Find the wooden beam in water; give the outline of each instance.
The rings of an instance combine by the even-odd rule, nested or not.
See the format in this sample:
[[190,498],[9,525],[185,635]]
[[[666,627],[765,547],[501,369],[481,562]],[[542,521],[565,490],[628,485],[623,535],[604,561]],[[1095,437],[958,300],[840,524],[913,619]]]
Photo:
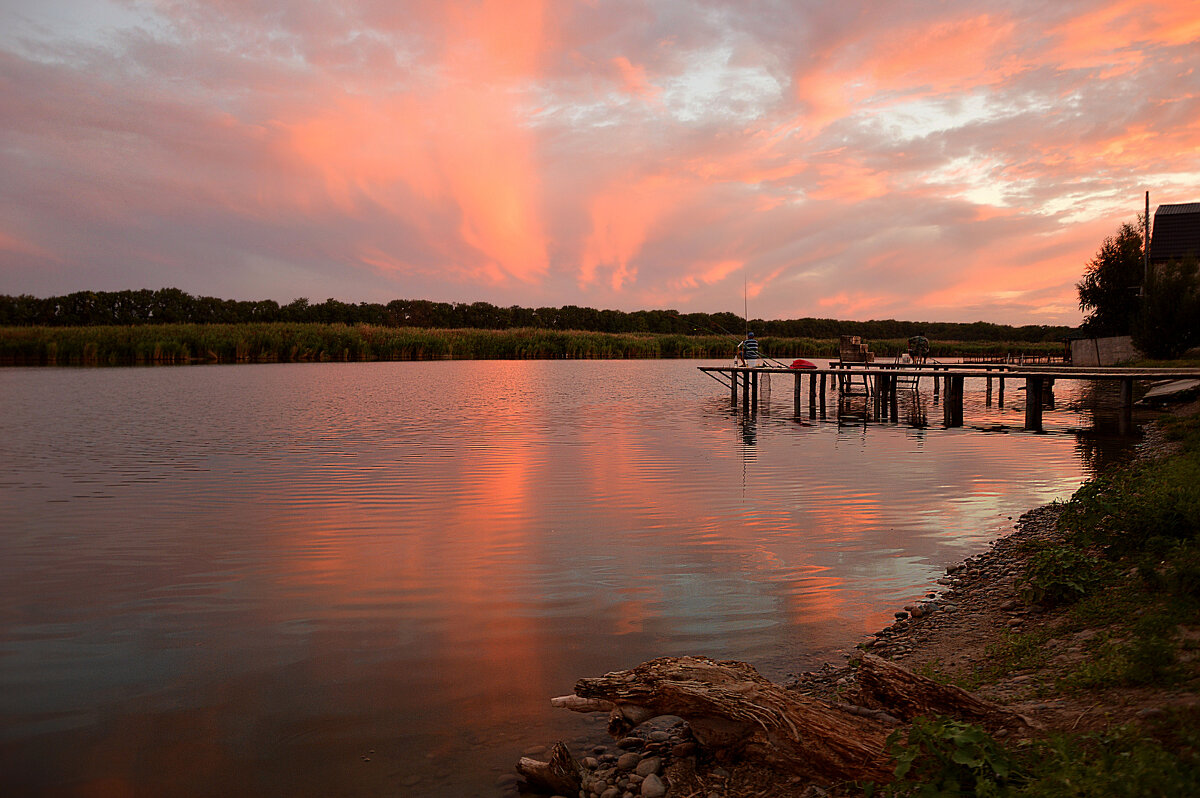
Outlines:
[[1025,383],[1026,394],[1025,425],[1025,430],[1042,431],[1042,390],[1042,377],[1027,377]]
[[1133,379],[1122,379],[1120,382],[1120,426],[1123,428],[1129,428],[1132,423],[1132,414],[1134,398]]
[[945,381],[945,389],[942,396],[943,420],[943,425],[948,428],[953,426],[953,417],[951,409],[950,395],[950,379],[948,376],[940,378],[934,377],[934,395],[938,397],[939,391],[938,386],[941,381]]
[[952,425],[958,427],[963,426],[964,420],[964,412],[963,408],[964,400],[964,377],[960,376],[950,377],[949,383],[950,391],[948,396],[944,398],[951,409]]

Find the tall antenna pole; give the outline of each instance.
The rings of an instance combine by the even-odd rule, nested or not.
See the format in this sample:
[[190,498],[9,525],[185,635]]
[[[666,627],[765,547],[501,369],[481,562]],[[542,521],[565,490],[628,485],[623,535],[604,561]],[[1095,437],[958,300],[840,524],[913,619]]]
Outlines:
[[743,265],[744,289],[744,319],[747,334],[749,331],[748,308],[748,289],[747,274],[745,269],[745,265]]

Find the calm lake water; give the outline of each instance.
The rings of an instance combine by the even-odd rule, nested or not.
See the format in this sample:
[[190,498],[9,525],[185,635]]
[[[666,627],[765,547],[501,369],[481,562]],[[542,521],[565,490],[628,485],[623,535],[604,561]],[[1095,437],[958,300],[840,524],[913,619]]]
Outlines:
[[1011,380],[1005,408],[984,406],[983,380],[967,380],[965,429],[941,429],[941,409],[925,396],[931,427],[817,420],[793,418],[790,380],[775,379],[773,402],[750,419],[728,408],[728,391],[696,370],[699,361],[479,361],[465,362],[0,370],[0,793],[8,795],[490,796],[524,750],[549,743],[600,738],[603,718],[550,709],[548,698],[570,692],[575,680],[664,655],[698,654],[747,660],[773,679],[834,659],[932,584],[946,565],[982,549],[1030,507],[1067,496],[1100,462],[1125,455],[1135,439],[1104,432],[1107,404],[1091,387],[1063,383],[1043,434],[1023,433],[1022,397]]

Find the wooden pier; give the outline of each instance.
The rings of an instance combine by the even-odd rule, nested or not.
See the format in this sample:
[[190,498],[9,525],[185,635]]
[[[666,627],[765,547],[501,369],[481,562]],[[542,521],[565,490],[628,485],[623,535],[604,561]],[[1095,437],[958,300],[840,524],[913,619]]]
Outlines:
[[944,427],[963,427],[963,385],[966,378],[987,378],[987,404],[991,404],[994,380],[998,383],[998,403],[1003,408],[1006,380],[1022,380],[1025,394],[1024,429],[1042,431],[1043,411],[1053,407],[1052,387],[1057,380],[1117,381],[1120,386],[1120,411],[1122,423],[1131,422],[1136,382],[1165,380],[1200,379],[1200,369],[1079,368],[1047,365],[1017,365],[1002,363],[970,364],[921,364],[842,363],[834,361],[828,367],[811,369],[724,367],[702,366],[698,369],[728,387],[731,407],[738,407],[740,390],[743,412],[757,413],[760,374],[792,375],[794,379],[794,406],[797,417],[802,413],[803,383],[807,377],[808,413],[811,418],[826,417],[826,396],[830,391],[838,393],[839,408],[847,398],[861,397],[864,405],[873,404],[875,418],[898,420],[899,396],[903,390],[917,391],[922,380],[932,380],[934,397],[941,393]]

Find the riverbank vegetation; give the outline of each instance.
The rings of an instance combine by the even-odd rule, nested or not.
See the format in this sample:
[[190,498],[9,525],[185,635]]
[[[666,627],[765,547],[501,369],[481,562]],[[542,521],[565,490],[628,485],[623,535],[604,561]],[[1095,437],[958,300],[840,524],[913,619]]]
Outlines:
[[[316,304],[303,297],[283,305],[272,300],[244,301],[192,296],[176,288],[79,293],[44,298],[0,295],[0,326],[115,326],[175,324],[315,323],[427,329],[537,330],[700,336],[713,335],[743,336],[747,329],[747,321],[731,313],[681,313],[672,309],[628,312],[573,306],[529,308],[496,306],[485,302],[452,303],[399,299],[386,303],[345,303],[331,298]],[[842,335],[856,335],[873,340],[904,339],[921,334],[932,340],[987,342],[1053,343],[1063,340],[1071,331],[1069,327],[1033,325],[1017,327],[978,322],[968,324],[887,320],[853,321],[813,318],[786,320],[751,319],[748,327],[761,337],[835,339]]]
[[[257,323],[249,324],[191,324],[0,327],[0,365],[113,365],[209,363],[480,359],[595,358],[732,358],[737,339],[733,336],[602,332],[524,328],[502,330],[429,328],[310,323]],[[932,357],[1003,355],[1010,353],[1057,355],[1063,350],[1058,343],[933,341]],[[760,337],[763,353],[785,363],[797,357],[837,357],[837,339]],[[893,357],[907,350],[906,338],[870,342],[878,357]]]
[[[989,661],[965,680],[971,689],[1005,676],[1018,678],[1044,701],[1073,701],[1084,708],[1071,725],[1036,739],[1010,744],[992,737],[976,726],[945,718],[928,718],[890,739],[898,780],[887,786],[865,785],[866,794],[962,796],[1168,796],[1197,794],[1200,785],[1200,415],[1192,414],[1163,421],[1169,455],[1138,461],[1089,481],[1067,502],[1058,518],[1058,539],[1027,544],[1021,595],[1035,613],[1047,613],[1047,621],[1023,632],[1007,633],[991,647]],[[1088,731],[1074,728],[1089,715]],[[1063,654],[1078,647],[1075,657]]]

